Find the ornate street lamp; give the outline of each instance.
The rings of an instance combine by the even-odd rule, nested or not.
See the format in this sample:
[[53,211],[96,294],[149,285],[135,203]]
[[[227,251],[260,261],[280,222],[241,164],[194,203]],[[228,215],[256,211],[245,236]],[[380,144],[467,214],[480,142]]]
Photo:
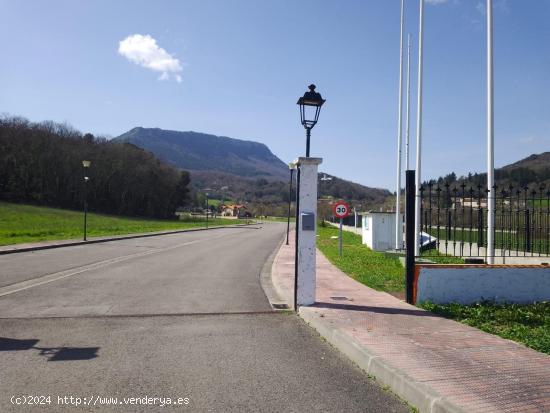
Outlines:
[[311,130],[316,124],[318,120],[321,108],[325,101],[319,93],[315,92],[316,85],[312,84],[308,86],[309,90],[303,96],[299,98],[297,103],[300,107],[301,124],[303,125],[306,130],[306,157],[309,157],[310,151],[310,134]]
[[84,191],[84,233],[83,240],[86,241],[87,239],[87,184],[89,180],[88,174],[88,170],[91,165],[91,161],[87,160],[83,160],[82,163],[83,167]]

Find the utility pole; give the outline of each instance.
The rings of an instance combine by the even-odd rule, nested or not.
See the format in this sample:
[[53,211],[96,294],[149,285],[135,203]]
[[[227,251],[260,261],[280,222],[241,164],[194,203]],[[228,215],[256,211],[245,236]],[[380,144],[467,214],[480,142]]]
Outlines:
[[487,0],[487,188],[488,192],[487,213],[487,264],[494,265],[494,239],[495,209],[494,167],[494,90],[493,67],[493,9],[492,0]]
[[395,249],[397,250],[401,249],[400,240],[402,237],[402,224],[400,218],[400,205],[401,183],[401,172],[402,162],[401,158],[402,150],[402,111],[403,89],[403,37],[404,15],[404,0],[401,0],[400,34],[400,55],[399,78],[399,93],[398,116],[397,156],[396,204],[395,241]]
[[407,91],[406,96],[407,94],[406,115],[406,143],[405,147],[406,151],[406,170],[409,170],[410,166],[409,161],[409,147],[410,125],[410,91],[411,87],[410,82],[410,65],[411,43],[411,37],[409,33],[408,35],[407,58]]
[[419,0],[420,5],[419,22],[418,56],[418,89],[417,96],[418,100],[417,105],[417,125],[416,148],[416,161],[415,184],[415,246],[414,251],[416,257],[420,252],[420,218],[421,220],[420,209],[421,163],[421,150],[422,128],[422,101],[423,63],[423,48],[424,4],[424,0]]

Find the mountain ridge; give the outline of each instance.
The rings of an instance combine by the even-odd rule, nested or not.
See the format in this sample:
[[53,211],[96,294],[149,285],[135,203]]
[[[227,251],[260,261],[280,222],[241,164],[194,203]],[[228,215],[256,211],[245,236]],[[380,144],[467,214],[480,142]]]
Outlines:
[[286,177],[288,169],[287,165],[271,152],[267,145],[258,142],[215,135],[192,131],[179,131],[150,128],[136,127],[112,140],[116,142],[127,142],[152,152],[165,161],[175,166],[192,171],[210,171],[227,172],[239,176],[254,178],[264,178],[270,180],[280,180]]
[[[151,152],[162,160],[180,168],[190,171],[192,185],[198,190],[228,187],[226,195],[244,202],[269,203],[277,204],[288,202],[288,188],[289,172],[288,165],[273,154],[267,145],[257,142],[190,131],[185,132],[164,130],[159,128],[149,128],[137,127],[113,139],[114,142],[129,143]],[[369,187],[334,176],[320,173],[331,178],[319,181],[319,196],[365,201],[374,205],[382,204],[390,193],[387,189]]]
[[[544,152],[537,154],[532,154],[522,159],[495,169],[495,184],[502,187],[511,185],[515,187],[550,188],[550,152]],[[469,173],[468,175],[458,177],[453,171],[449,174],[436,179],[432,179],[426,182],[466,182],[475,185],[486,186],[487,178],[487,172],[477,173]]]

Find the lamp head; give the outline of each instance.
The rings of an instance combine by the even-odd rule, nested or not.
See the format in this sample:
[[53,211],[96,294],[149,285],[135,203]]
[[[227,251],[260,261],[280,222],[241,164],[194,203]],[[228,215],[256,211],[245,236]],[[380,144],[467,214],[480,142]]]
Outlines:
[[297,103],[300,107],[301,123],[306,129],[310,129],[314,127],[318,120],[320,110],[322,106],[326,100],[322,98],[321,94],[315,91],[316,87],[314,84],[308,86],[309,90],[303,96],[299,98]]

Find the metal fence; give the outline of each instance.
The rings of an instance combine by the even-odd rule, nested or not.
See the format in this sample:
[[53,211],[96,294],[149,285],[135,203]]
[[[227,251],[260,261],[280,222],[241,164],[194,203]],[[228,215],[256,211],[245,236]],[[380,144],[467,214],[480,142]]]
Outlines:
[[[430,184],[420,187],[421,209],[421,249],[423,255],[450,255],[460,257],[487,257],[487,241],[488,191],[486,187],[465,183],[443,184]],[[495,219],[493,243],[495,257],[517,257],[550,256],[550,190],[542,186],[534,188],[507,186],[503,187],[494,186],[493,191],[495,199],[494,215]]]

